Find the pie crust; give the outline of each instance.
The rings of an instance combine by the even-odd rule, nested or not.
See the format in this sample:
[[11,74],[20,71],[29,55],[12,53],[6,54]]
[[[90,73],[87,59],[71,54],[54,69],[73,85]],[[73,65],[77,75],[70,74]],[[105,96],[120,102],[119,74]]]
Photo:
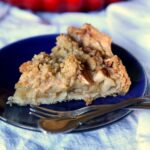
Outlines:
[[62,34],[59,36],[57,38],[56,46],[52,50],[50,54],[43,52],[33,57],[32,60],[26,62],[21,65],[19,69],[22,74],[21,75],[19,80],[15,86],[15,92],[13,96],[9,98],[9,102],[14,103],[21,105],[34,104],[34,105],[45,104],[53,104],[59,102],[73,100],[84,100],[86,104],[90,104],[94,100],[99,97],[122,95],[127,93],[131,84],[131,82],[125,67],[122,62],[118,56],[113,54],[111,48],[111,44],[112,40],[109,36],[99,31],[90,24],[84,24],[81,28],[69,27],[67,34]]

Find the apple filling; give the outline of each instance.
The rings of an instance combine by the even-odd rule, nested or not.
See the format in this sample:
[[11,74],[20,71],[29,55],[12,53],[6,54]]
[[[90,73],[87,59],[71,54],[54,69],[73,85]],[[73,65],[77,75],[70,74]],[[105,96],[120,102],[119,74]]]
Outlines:
[[12,97],[9,97],[9,101],[12,103],[16,103],[20,105],[35,104],[33,105],[46,104],[53,104],[59,102],[73,100],[84,100],[86,104],[90,104],[95,98],[101,97],[120,95],[127,93],[131,84],[131,82],[126,70],[120,59],[117,55],[113,55],[111,48],[111,38],[107,35],[99,31],[89,24],[84,24],[81,28],[71,27],[68,28],[68,33],[58,36],[56,46],[52,50],[50,54],[43,52],[33,57],[32,60],[26,62],[21,65],[19,69],[22,74],[21,75],[19,80],[15,86],[16,91]]

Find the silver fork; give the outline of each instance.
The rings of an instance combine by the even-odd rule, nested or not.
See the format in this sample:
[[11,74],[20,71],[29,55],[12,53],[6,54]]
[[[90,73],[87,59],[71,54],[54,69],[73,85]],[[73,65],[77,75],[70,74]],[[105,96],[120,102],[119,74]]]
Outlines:
[[[94,111],[102,111],[115,105],[118,105],[116,104],[111,104],[107,105],[93,105],[84,107],[76,110],[68,111],[58,111],[42,107],[33,105],[30,106],[30,114],[36,116],[40,118],[74,118],[83,114],[85,114]],[[125,109],[135,110],[136,109],[150,109],[150,97],[148,96],[145,97],[133,98],[126,100],[123,101],[118,104],[120,104],[120,108]]]
[[46,108],[39,106],[31,105],[30,108],[30,112],[28,112],[32,115],[36,116],[40,118],[50,118],[48,117],[53,118],[75,118],[75,117],[88,112],[93,111],[99,108],[100,107],[102,106],[98,105],[100,106],[96,105],[88,106],[75,110],[69,111],[59,111]]
[[142,102],[145,105],[149,105],[147,108],[149,108],[150,109],[150,103],[148,103],[149,98],[139,98],[135,99],[129,99],[116,104],[112,105],[109,107],[103,107],[102,111],[101,109],[94,111],[79,115],[74,118],[43,118],[39,119],[38,124],[39,129],[44,132],[57,133],[64,133],[72,131],[90,120],[95,119],[93,118],[99,117],[106,114],[117,110],[126,108],[126,107],[139,106],[140,106]]

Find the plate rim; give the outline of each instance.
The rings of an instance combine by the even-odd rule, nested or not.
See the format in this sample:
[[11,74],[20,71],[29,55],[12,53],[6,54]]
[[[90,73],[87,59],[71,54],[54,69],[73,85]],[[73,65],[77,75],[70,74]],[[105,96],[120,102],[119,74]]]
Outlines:
[[[146,72],[143,66],[137,58],[128,50],[125,50],[127,49],[113,42],[112,43],[112,44],[126,51],[138,64],[139,65],[142,72],[144,76],[144,85],[143,92],[142,90],[141,96],[145,96],[144,95],[146,91],[146,89],[148,85],[148,79],[146,73]],[[4,51],[11,46],[21,42],[23,42],[34,39],[38,38],[47,37],[56,37],[61,34],[57,33],[55,34],[44,34],[46,35],[42,34],[44,35],[35,36],[24,38],[8,44],[8,45],[5,46],[0,49],[0,53]],[[11,125],[17,126],[17,127],[33,131],[38,131],[42,132],[39,130],[37,129],[39,128],[31,127],[17,123],[18,122],[13,122],[1,116],[0,115],[0,120],[1,120]],[[118,121],[116,120],[120,120],[120,119],[125,117],[126,116],[132,112],[130,111],[129,113],[118,119],[115,120],[117,121],[113,121],[101,126],[100,124],[99,126],[101,127],[97,127],[99,128],[107,126],[110,124],[113,124],[111,123]],[[80,131],[76,130],[78,131],[75,130],[75,132],[80,132],[82,131],[82,128],[81,131],[79,130]],[[90,127],[93,129],[95,128]],[[86,128],[85,130],[87,130]],[[90,128],[89,130],[91,130]]]
[[[0,53],[4,51],[6,51],[4,50],[15,44],[26,41],[31,40],[36,38],[49,37],[57,37],[57,36],[65,33],[56,33],[54,34],[47,34],[37,35],[33,36],[20,39],[16,41],[12,42],[5,46],[0,49]],[[112,42],[111,45],[114,45],[124,50],[133,58],[135,59],[133,60],[137,60],[135,61],[139,63],[138,64],[142,70],[142,71],[144,75],[144,79],[147,80],[147,77],[146,72],[143,66],[139,60],[128,50],[125,50],[127,49],[119,45],[115,42]],[[145,93],[147,85],[148,84],[146,80],[145,82],[143,92],[144,93]]]

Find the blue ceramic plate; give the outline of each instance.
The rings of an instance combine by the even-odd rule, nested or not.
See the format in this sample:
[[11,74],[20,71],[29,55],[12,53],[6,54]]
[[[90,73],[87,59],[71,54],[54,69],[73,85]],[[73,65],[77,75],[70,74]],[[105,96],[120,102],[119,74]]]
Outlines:
[[[15,84],[18,80],[20,75],[18,68],[24,62],[31,59],[35,53],[36,54],[42,51],[47,51],[45,52],[50,53],[51,48],[55,45],[57,35],[45,35],[43,36],[34,37],[19,41],[15,43],[9,45],[0,50],[0,71],[1,69],[0,78],[0,88],[5,89],[12,90]],[[93,105],[108,104],[118,103],[119,102],[129,98],[142,96],[144,94],[147,84],[147,80],[143,69],[139,62],[128,52],[122,48],[114,44],[112,44],[113,53],[118,55],[122,60],[127,69],[127,71],[131,79],[132,83],[131,87],[129,91],[126,95],[122,96],[113,97],[101,98],[96,99],[93,103]],[[38,118],[35,117],[29,114],[29,106],[22,107],[15,105],[12,106],[6,105],[6,98],[0,98],[0,115],[2,120],[14,125],[27,129],[38,131],[37,124]],[[104,116],[91,121],[81,126],[74,131],[81,131],[95,128],[104,126],[120,119],[127,115],[131,111],[125,110],[119,110],[119,111],[108,114]],[[80,100],[78,101],[74,101],[66,102],[50,105],[47,107],[57,110],[73,110],[85,106],[85,102]],[[0,93],[5,95],[5,91],[1,91]]]

